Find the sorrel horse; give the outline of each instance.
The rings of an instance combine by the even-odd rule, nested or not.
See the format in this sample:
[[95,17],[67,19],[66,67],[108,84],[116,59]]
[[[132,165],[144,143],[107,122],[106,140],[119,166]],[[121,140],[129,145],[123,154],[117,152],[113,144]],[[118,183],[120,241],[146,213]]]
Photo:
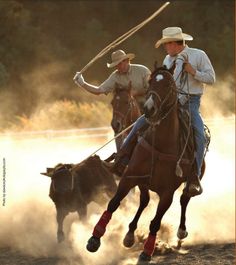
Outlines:
[[[135,98],[132,96],[131,91],[131,85],[130,83],[128,87],[123,87],[116,84],[116,85],[113,98],[111,102],[112,107],[113,109],[111,125],[113,129],[115,136],[121,132],[135,121],[141,114],[138,104]],[[124,139],[127,135],[128,131],[116,138],[116,143],[117,151],[119,150],[122,143]]]
[[[179,142],[180,130],[180,122],[178,116],[177,89],[173,77],[170,72],[163,68],[157,68],[152,74],[150,79],[149,96],[144,106],[145,114],[150,125],[144,135],[142,140],[138,142],[134,150],[127,168],[118,186],[116,194],[110,201],[107,208],[94,228],[93,235],[89,240],[87,245],[87,249],[92,252],[96,251],[100,245],[100,239],[105,233],[107,225],[122,200],[134,186],[138,185],[145,186],[159,195],[159,201],[155,216],[151,222],[149,228],[149,234],[144,244],[144,248],[139,257],[139,262],[150,261],[155,248],[156,235],[160,227],[162,218],[172,203],[174,193],[180,185],[192,176],[194,163],[192,158],[185,154],[178,165],[181,149]],[[186,209],[189,202],[190,198],[187,194],[183,192],[180,199],[181,209],[181,217],[177,235],[179,239],[184,239],[188,234],[186,228]],[[205,164],[203,162],[201,179],[205,170]],[[130,230],[127,234],[135,232]],[[180,174],[180,166],[182,170],[182,174]]]

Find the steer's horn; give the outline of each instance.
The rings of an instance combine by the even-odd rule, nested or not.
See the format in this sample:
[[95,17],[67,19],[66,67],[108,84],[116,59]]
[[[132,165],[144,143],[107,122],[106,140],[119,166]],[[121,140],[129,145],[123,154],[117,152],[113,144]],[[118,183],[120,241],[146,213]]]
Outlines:
[[51,177],[51,174],[49,173],[41,173],[39,174],[44,175],[50,177]]

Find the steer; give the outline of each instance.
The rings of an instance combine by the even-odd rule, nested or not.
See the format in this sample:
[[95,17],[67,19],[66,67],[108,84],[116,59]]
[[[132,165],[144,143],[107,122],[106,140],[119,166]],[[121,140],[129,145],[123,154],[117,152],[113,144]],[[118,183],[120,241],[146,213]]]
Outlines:
[[59,164],[52,168],[47,168],[47,172],[42,174],[51,177],[51,182],[49,196],[55,204],[57,215],[58,230],[57,231],[57,238],[58,242],[62,242],[65,238],[63,230],[63,222],[65,217],[71,212],[77,211],[79,216],[82,221],[85,221],[87,214],[87,207],[89,203],[93,201],[101,205],[107,201],[106,194],[111,198],[115,193],[117,186],[113,175],[106,167],[103,161],[96,154],[77,164]]

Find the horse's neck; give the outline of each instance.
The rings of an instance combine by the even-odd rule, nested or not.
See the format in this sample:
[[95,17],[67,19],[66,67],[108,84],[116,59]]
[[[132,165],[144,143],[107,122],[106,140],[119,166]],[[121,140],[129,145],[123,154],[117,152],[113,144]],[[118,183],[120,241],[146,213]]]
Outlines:
[[[177,114],[177,108],[176,110],[174,109],[167,117],[160,122],[159,126],[156,126],[154,132],[150,131],[150,135],[152,143],[156,149],[162,152],[175,154],[177,152],[178,148],[179,127],[179,122]],[[154,137],[152,136],[153,132],[154,133]]]

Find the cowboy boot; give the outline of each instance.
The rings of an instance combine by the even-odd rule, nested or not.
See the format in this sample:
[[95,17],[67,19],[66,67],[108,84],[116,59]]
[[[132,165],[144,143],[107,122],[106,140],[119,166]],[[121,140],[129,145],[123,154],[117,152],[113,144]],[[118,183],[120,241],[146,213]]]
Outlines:
[[199,177],[197,173],[197,167],[196,160],[194,163],[191,178],[190,176],[187,180],[186,187],[185,187],[183,192],[188,196],[191,197],[199,195],[203,192],[203,189],[201,185]]
[[191,179],[190,178],[190,182],[186,185],[188,186],[188,191],[187,191],[189,196],[191,197],[195,196],[200,195],[203,191],[200,181],[200,180],[197,174],[195,173],[194,173]]

